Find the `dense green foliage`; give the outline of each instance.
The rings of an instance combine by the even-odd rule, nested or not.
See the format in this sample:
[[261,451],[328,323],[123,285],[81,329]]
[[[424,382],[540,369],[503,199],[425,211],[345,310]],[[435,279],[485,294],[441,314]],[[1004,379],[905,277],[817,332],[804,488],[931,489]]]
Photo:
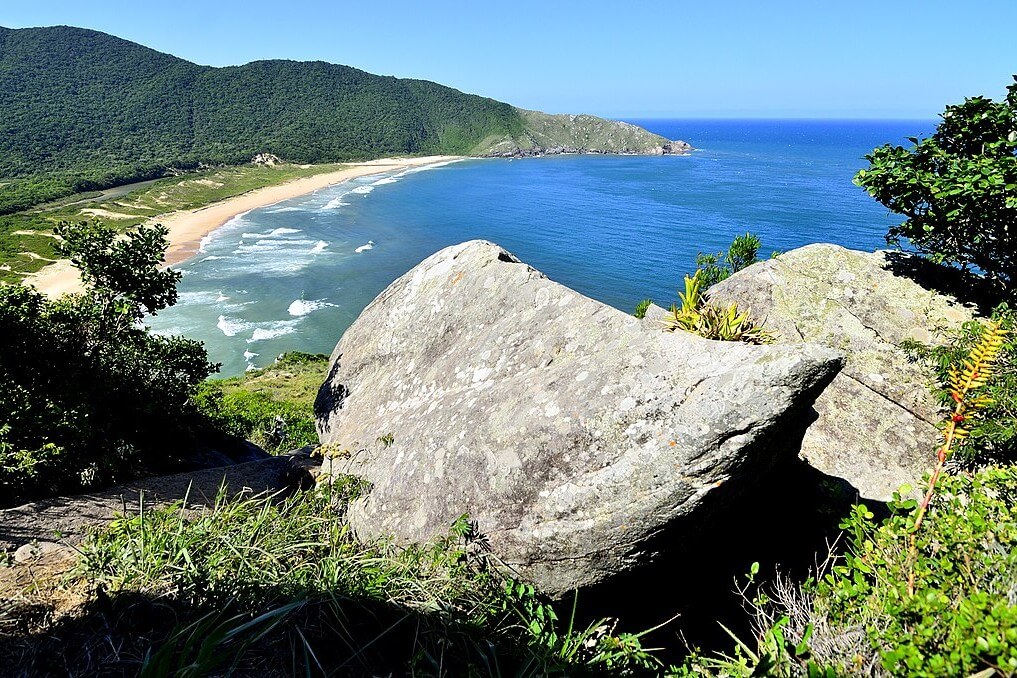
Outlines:
[[[862,504],[842,524],[848,539],[846,554],[817,580],[808,581],[802,589],[787,585],[751,600],[759,623],[755,648],[740,642],[730,655],[691,658],[684,673],[735,676],[837,676],[846,675],[941,676],[1011,675],[1017,672],[1017,480],[1017,467],[990,467],[975,474],[945,475],[922,528],[916,535],[917,554],[912,558],[909,549],[918,502],[897,496],[891,517],[881,522]],[[906,586],[913,570],[916,580],[916,592],[910,596]]]
[[637,303],[634,311],[634,315],[637,319],[641,319],[645,318],[646,314],[653,302],[652,299],[646,298]]
[[[945,478],[934,501],[925,528],[917,533],[918,556],[913,565],[908,560],[907,539],[913,530],[915,500],[897,501],[895,514],[882,524],[872,521],[873,515],[861,506],[844,522],[852,543],[845,560],[819,581],[816,606],[835,626],[861,625],[881,660],[883,668],[894,675],[924,676],[969,675],[995,666],[1005,674],[1017,673],[1017,602],[1013,598],[1017,584],[1017,468],[991,468],[971,476],[959,475]],[[906,586],[910,567],[914,568],[918,585],[914,596],[907,595]]]
[[1016,83],[1009,87],[1007,97],[998,103],[983,97],[969,98],[962,104],[947,107],[934,135],[921,140],[911,138],[912,148],[888,145],[875,149],[867,158],[871,165],[857,174],[855,182],[893,212],[907,217],[904,222],[890,229],[888,239],[892,244],[906,241],[935,261],[976,268],[998,285],[1012,290],[1017,281],[1017,159],[1017,87]]
[[[1017,312],[1004,305],[995,310],[992,316],[1008,334],[1004,348],[998,359],[994,377],[987,386],[985,395],[991,400],[978,417],[967,421],[965,428],[970,432],[954,449],[955,458],[967,464],[987,461],[1017,463]],[[937,384],[934,393],[946,412],[954,406],[949,387],[950,367],[962,363],[981,335],[983,324],[977,321],[968,322],[943,345],[927,346],[909,340],[902,345],[911,358],[929,365],[934,372]]]
[[715,284],[729,277],[734,273],[743,269],[759,261],[758,256],[762,243],[758,236],[748,232],[734,238],[731,245],[726,252],[708,253],[699,253],[696,258],[696,268],[700,275],[704,289],[708,289]]
[[191,390],[217,368],[208,363],[203,345],[187,339],[152,335],[140,324],[144,314],[156,312],[175,302],[178,272],[160,269],[167,235],[163,226],[142,228],[121,239],[109,227],[86,223],[58,228],[64,239],[61,251],[78,266],[87,285],[86,293],[50,301],[28,286],[0,285],[0,422],[0,487],[5,505],[49,492],[67,491],[166,466],[185,454],[181,446],[195,421],[187,404]]
[[0,184],[0,214],[68,194],[161,175],[166,167],[194,168],[201,164],[235,164],[249,161],[255,153],[271,152],[286,160],[303,163],[330,162],[398,154],[467,153],[487,137],[519,133],[523,128],[518,112],[508,105],[426,81],[377,76],[353,68],[321,62],[262,61],[225,69],[200,66],[103,33],[70,27],[0,30],[0,176],[10,180]]
[[[223,492],[212,509],[190,518],[176,506],[120,519],[86,543],[80,573],[105,591],[106,600],[129,602],[105,632],[125,646],[116,655],[98,644],[86,652],[74,646],[79,639],[66,632],[58,646],[24,648],[21,661],[34,673],[82,658],[84,672],[100,673],[127,655],[153,675],[175,675],[175,669],[190,665],[193,675],[236,669],[243,675],[337,674],[342,675],[527,675],[610,673],[616,675],[660,666],[641,646],[638,635],[612,633],[607,619],[580,626],[559,618],[552,606],[528,586],[508,580],[490,567],[465,516],[450,527],[449,536],[433,544],[398,549],[382,543],[365,544],[356,540],[345,523],[345,510],[360,486],[357,482],[330,484],[277,503],[265,498],[230,498]],[[144,615],[147,599],[158,599],[161,613]]]
[[264,369],[251,371],[242,376],[224,380],[210,380],[199,386],[193,398],[199,409],[217,430],[236,437],[249,440],[270,452],[277,453],[318,443],[313,406],[316,391],[325,380],[329,356],[292,352],[282,356],[272,365]]

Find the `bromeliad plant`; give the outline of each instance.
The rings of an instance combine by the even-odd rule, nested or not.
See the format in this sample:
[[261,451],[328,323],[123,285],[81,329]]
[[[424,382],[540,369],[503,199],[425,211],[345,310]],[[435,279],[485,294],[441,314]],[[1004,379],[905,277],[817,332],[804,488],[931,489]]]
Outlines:
[[682,330],[697,334],[705,338],[724,341],[739,341],[752,344],[772,344],[775,338],[773,334],[751,320],[747,311],[740,311],[735,303],[725,308],[708,303],[703,296],[703,270],[698,270],[691,276],[685,275],[685,292],[679,292],[680,306],[672,305],[669,313],[663,320],[665,328],[669,331]]

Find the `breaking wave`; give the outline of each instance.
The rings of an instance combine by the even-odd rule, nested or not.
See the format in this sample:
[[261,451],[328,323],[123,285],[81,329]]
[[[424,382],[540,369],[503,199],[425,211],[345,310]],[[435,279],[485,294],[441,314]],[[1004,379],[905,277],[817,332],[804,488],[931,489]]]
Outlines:
[[322,308],[333,307],[336,305],[322,300],[307,300],[299,299],[292,302],[288,308],[288,312],[291,316],[295,316],[299,317],[307,315]]

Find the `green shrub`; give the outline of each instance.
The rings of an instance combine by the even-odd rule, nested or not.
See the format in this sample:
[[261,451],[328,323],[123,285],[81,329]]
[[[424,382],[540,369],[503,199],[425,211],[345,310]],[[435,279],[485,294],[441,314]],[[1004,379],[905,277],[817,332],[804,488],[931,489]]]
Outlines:
[[636,306],[634,311],[634,315],[637,319],[641,319],[645,318],[646,313],[652,304],[652,299],[647,298],[640,301]]
[[[684,675],[704,673],[734,676],[818,676],[849,675],[936,676],[1013,675],[1017,670],[1017,467],[990,467],[972,475],[943,476],[921,531],[913,532],[918,502],[896,496],[890,517],[881,522],[862,504],[841,523],[847,538],[847,552],[817,579],[798,586],[782,582],[751,601],[757,635],[753,643],[737,642],[734,652],[714,657],[694,656],[684,668]],[[915,595],[908,594],[908,582],[912,569],[915,574]],[[912,558],[909,543],[914,534],[917,547]]]
[[[816,595],[817,610],[842,627],[862,625],[885,670],[895,675],[927,676],[968,675],[997,666],[1005,675],[1017,671],[1017,468],[989,468],[974,475],[944,476],[923,528],[917,534],[917,557],[912,565],[907,557],[917,503],[912,500],[894,502],[895,513],[883,524],[875,523],[871,512],[860,505],[843,525],[852,539],[846,559],[819,582]],[[914,596],[906,594],[910,568],[914,569],[917,586]]]
[[[993,311],[992,317],[1007,334],[1005,344],[984,393],[990,401],[980,412],[979,416],[968,421],[965,427],[970,433],[954,449],[955,457],[967,465],[980,461],[1011,462],[1017,461],[1017,313],[1004,304]],[[912,360],[924,362],[933,370],[937,382],[933,392],[946,412],[954,407],[949,386],[951,367],[962,363],[981,336],[983,325],[978,321],[966,322],[958,332],[951,335],[944,345],[928,346],[910,340],[901,344]]]
[[281,355],[272,366],[259,370],[253,370],[240,377],[230,379],[206,381],[197,388],[193,401],[212,426],[227,435],[249,440],[273,453],[284,452],[295,448],[318,443],[313,406],[315,394],[325,379],[328,360],[326,355],[293,352]]
[[0,503],[11,504],[48,493],[69,491],[171,466],[187,453],[198,419],[187,401],[195,386],[215,370],[200,343],[181,338],[151,335],[141,323],[145,313],[158,311],[175,302],[178,273],[161,267],[167,232],[162,226],[143,228],[119,240],[113,230],[96,224],[63,225],[59,230],[64,238],[62,250],[81,269],[87,290],[52,302],[32,288],[19,285],[0,286],[0,418],[6,426],[0,438],[0,484],[6,491]]
[[888,145],[875,149],[867,158],[871,165],[856,175],[855,182],[891,211],[905,217],[905,222],[890,228],[887,238],[890,243],[908,242],[932,260],[966,268],[976,267],[1003,290],[1011,294],[1017,279],[1017,199],[1017,155],[1017,87],[1016,83],[1009,87],[1007,97],[998,103],[983,97],[968,98],[963,104],[948,106],[933,136],[923,139],[911,138],[912,148]]
[[734,273],[743,269],[759,261],[758,254],[762,244],[759,237],[751,233],[745,233],[734,238],[732,244],[726,252],[709,253],[705,254],[701,252],[696,257],[696,269],[701,272],[703,288],[708,289],[717,283],[728,278]]

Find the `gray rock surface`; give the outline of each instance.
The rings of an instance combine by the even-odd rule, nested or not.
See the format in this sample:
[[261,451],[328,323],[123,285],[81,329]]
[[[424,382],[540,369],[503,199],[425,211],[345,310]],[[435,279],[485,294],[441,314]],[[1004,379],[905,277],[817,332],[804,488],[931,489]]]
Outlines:
[[918,490],[922,474],[933,466],[938,435],[936,426],[943,417],[930,393],[930,375],[922,368],[909,362],[898,346],[905,338],[934,343],[946,331],[972,318],[973,312],[953,298],[928,290],[902,272],[907,260],[902,254],[886,252],[866,253],[824,244],[797,249],[739,272],[709,290],[709,300],[724,305],[734,302],[752,311],[753,317],[778,334],[781,343],[809,342],[827,345],[846,354],[846,366],[816,402],[819,419],[806,432],[801,455],[821,472],[845,479],[858,489],[862,497],[886,501],[899,486],[907,484]]
[[357,475],[370,482],[372,489],[351,507],[350,522],[362,537],[393,537],[400,542],[422,542],[446,533],[456,518],[468,512],[498,558],[551,595],[608,580],[652,557],[651,539],[667,533],[669,548],[680,548],[682,521],[701,521],[709,506],[739,481],[760,482],[779,457],[774,451],[801,424],[813,400],[841,366],[837,352],[814,346],[761,347],[708,341],[692,335],[669,333],[557,284],[492,243],[472,241],[442,250],[393,283],[367,307],[339,341],[316,405],[321,439],[336,456],[323,466],[323,472]]
[[38,541],[23,545],[14,551],[13,561],[19,564],[35,562],[48,559],[57,560],[73,558],[76,552],[71,546],[54,542],[44,541]]

